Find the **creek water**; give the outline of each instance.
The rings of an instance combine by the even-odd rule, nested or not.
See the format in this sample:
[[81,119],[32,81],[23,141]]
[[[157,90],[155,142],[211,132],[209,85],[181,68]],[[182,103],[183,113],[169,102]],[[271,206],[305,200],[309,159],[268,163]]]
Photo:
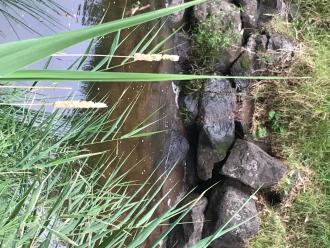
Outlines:
[[[128,176],[128,180],[144,180],[161,162],[165,161],[171,146],[169,130],[178,130],[182,129],[177,107],[175,90],[172,82],[154,83],[87,83],[75,82],[55,83],[47,83],[55,87],[51,90],[36,90],[38,97],[33,100],[45,99],[49,102],[65,98],[69,95],[74,99],[100,100],[107,96],[105,101],[109,106],[113,105],[127,88],[127,91],[117,108],[114,116],[119,116],[138,94],[140,94],[136,103],[120,132],[125,133],[136,126],[151,114],[154,113],[148,122],[156,122],[152,126],[144,131],[166,131],[159,134],[144,138],[126,140],[98,145],[92,148],[98,151],[115,149],[124,154],[132,153],[122,170],[129,170],[136,162],[141,161],[139,165],[134,168]],[[51,10],[44,6],[45,13],[55,18],[56,22],[49,23],[33,18],[23,11],[17,10],[27,26],[43,35],[47,35],[56,32],[78,29],[90,25],[109,21],[122,18],[123,12],[127,17],[139,7],[144,8],[143,12],[165,7],[165,1],[153,0],[138,1],[132,0],[70,0],[57,0],[56,2],[65,9],[67,13]],[[0,16],[2,34],[0,38],[1,43],[19,39],[38,37],[36,33],[29,31],[22,25],[7,20],[4,16]],[[155,31],[163,24],[160,20],[139,26],[117,50],[115,54],[124,56],[129,54],[151,28],[156,25]],[[114,69],[115,71],[130,72],[173,72],[173,62],[141,62],[131,63]],[[90,51],[94,54],[108,54],[113,40],[113,34],[99,40]],[[66,69],[77,58],[57,56],[52,59],[49,68]],[[163,188],[164,193],[176,183],[182,181],[183,175],[183,166],[178,166],[171,175]],[[80,54],[85,52],[88,45],[87,42],[63,51],[68,54]],[[180,182],[166,201],[167,207],[171,206],[182,189]],[[165,25],[159,35],[149,46],[152,47],[169,34],[169,28]],[[93,68],[102,57],[88,57],[86,68]],[[114,58],[111,65],[119,64],[123,58]],[[129,34],[133,28],[122,31],[121,38]],[[173,45],[170,40],[162,49],[171,49]],[[33,67],[42,67],[46,61],[36,63]],[[58,87],[70,87],[72,90],[62,90]],[[113,168],[108,168],[110,173]]]

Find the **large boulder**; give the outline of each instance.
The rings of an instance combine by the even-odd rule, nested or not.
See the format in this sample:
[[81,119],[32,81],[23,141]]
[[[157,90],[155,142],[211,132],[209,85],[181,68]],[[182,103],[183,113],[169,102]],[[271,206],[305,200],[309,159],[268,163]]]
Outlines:
[[[209,247],[214,248],[237,248],[244,247],[246,241],[253,237],[258,233],[260,222],[259,218],[257,216],[258,213],[254,199],[249,199],[252,193],[249,188],[238,182],[236,182],[227,179],[224,184],[216,186],[216,188],[211,191],[211,195],[206,213],[206,222],[203,233],[203,237],[211,235],[219,229],[224,227],[225,230],[246,221],[246,222],[237,228],[227,233],[212,243]],[[242,210],[238,212],[238,211],[244,204],[246,204]],[[228,225],[225,227],[223,226],[231,219]]]
[[[214,63],[216,64],[212,69],[224,74],[228,69],[233,61],[238,57],[241,52],[241,47],[243,36],[241,17],[240,9],[233,4],[222,0],[213,0],[194,6],[194,17],[198,25],[202,25],[201,26],[206,35],[199,37],[198,34],[196,36],[201,44],[197,45],[195,49],[205,50],[207,54],[203,54],[197,51],[198,54],[208,59],[210,63]],[[206,47],[200,47],[204,45]]]
[[228,80],[218,80],[212,79],[205,83],[200,102],[199,108],[200,130],[197,157],[198,162],[197,169],[199,178],[203,180],[207,180],[211,178],[214,164],[221,161],[226,157],[228,150],[233,143],[235,136],[235,130],[234,113],[236,98],[230,83]]
[[274,185],[280,181],[285,174],[287,170],[286,166],[283,163],[267,154],[267,153],[260,148],[254,144],[247,141],[238,139],[235,143],[226,162],[223,166],[221,170],[221,174],[236,179],[249,186],[255,189],[262,188],[268,188]]
[[[169,235],[166,243],[166,247],[171,248],[188,248],[192,246],[202,238],[202,234],[205,221],[204,211],[205,211],[207,204],[207,199],[203,196],[195,205],[191,210],[182,220],[183,224],[177,226]],[[186,204],[199,197],[200,196],[196,194],[192,194],[185,199],[184,202]]]

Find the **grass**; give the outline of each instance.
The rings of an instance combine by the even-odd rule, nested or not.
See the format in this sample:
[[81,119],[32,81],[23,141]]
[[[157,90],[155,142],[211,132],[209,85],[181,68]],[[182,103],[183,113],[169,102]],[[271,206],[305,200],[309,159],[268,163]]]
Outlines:
[[[288,163],[290,173],[277,190],[286,194],[284,202],[270,216],[266,214],[265,222],[272,223],[271,220],[275,215],[285,230],[285,247],[330,247],[330,219],[329,215],[330,207],[329,181],[330,171],[329,165],[330,159],[330,106],[329,59],[330,55],[329,30],[329,10],[326,1],[314,1],[302,0],[297,2],[300,11],[290,25],[290,31],[305,47],[298,53],[290,69],[282,72],[288,75],[292,74],[311,77],[311,79],[299,80],[290,80],[285,83],[281,82],[269,81],[256,85],[254,93],[259,96],[256,102],[256,112],[254,125],[254,130],[266,128],[274,149],[280,157]],[[278,224],[266,224],[258,237],[251,243],[251,247],[281,247],[269,244],[267,238],[269,230],[278,229]],[[296,180],[297,173],[301,175],[300,180]]]
[[287,247],[286,242],[286,230],[284,225],[281,219],[276,212],[277,211],[270,208],[266,207],[262,213],[261,218],[261,229],[262,231],[259,235],[257,239],[253,240],[250,244],[251,247],[260,248],[285,248]]

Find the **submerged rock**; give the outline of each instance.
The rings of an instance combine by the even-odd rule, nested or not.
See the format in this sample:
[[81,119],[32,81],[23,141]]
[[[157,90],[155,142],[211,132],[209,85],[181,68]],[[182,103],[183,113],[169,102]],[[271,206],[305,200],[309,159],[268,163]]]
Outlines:
[[[223,185],[219,185],[211,191],[211,195],[206,213],[206,222],[203,233],[203,237],[211,235],[222,227],[234,216],[234,217],[224,229],[225,230],[236,225],[238,225],[245,221],[248,221],[246,223],[224,235],[212,243],[209,247],[214,248],[237,248],[244,247],[246,241],[254,236],[258,233],[260,222],[259,218],[257,216],[257,210],[255,202],[253,199],[249,199],[252,193],[250,189],[238,182],[235,182],[231,180],[227,180]],[[239,212],[237,211],[246,203],[245,207]]]
[[234,110],[235,108],[236,98],[230,83],[228,80],[217,80],[213,79],[206,82],[202,94],[200,101],[199,114],[201,128],[200,131],[197,155],[198,161],[197,170],[199,178],[203,180],[207,180],[211,178],[214,164],[223,160],[226,156],[229,148],[233,143],[235,136]]
[[170,138],[166,147],[167,147],[166,153],[164,155],[164,162],[165,168],[170,168],[174,166],[183,162],[188,152],[189,148],[189,144],[185,137],[182,134],[180,130],[172,130],[171,133]]
[[[206,208],[207,204],[207,199],[203,196],[196,204],[188,214],[184,217],[182,221],[184,224],[176,226],[174,230],[170,233],[166,243],[166,247],[171,248],[189,248],[201,239],[205,220],[204,212]],[[183,204],[186,204],[199,197],[200,196],[196,194],[192,194],[185,199]]]
[[280,181],[285,174],[287,170],[286,166],[278,160],[272,157],[260,148],[254,144],[244,140],[236,140],[236,141],[226,162],[222,168],[221,173],[226,176],[236,179],[249,186],[255,189],[262,188],[268,188],[274,185]]

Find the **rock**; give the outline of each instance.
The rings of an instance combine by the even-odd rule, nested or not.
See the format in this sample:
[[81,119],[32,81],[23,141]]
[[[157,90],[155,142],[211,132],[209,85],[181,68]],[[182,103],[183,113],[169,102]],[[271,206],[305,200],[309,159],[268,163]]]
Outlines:
[[[207,204],[207,199],[203,196],[196,204],[188,214],[183,218],[181,222],[185,223],[174,228],[174,229],[169,235],[166,243],[166,247],[171,248],[188,248],[195,244],[195,243],[201,239],[205,220],[204,214]],[[184,200],[184,204],[186,204],[200,196],[196,194],[192,194]]]
[[[239,227],[229,232],[213,242],[209,247],[214,248],[236,248],[245,247],[245,242],[254,236],[259,232],[260,221],[257,215],[258,214],[255,202],[253,199],[249,199],[252,193],[250,189],[238,182],[236,182],[227,179],[223,185],[219,185],[211,191],[211,195],[206,213],[206,222],[203,233],[203,238],[213,234],[213,233],[221,228],[234,216],[235,216],[224,229],[224,230],[233,226],[238,225],[245,221],[248,221]],[[239,212],[237,211],[247,202],[246,206]]]
[[176,165],[176,164],[180,164],[185,158],[188,152],[189,148],[189,143],[181,133],[181,131],[177,130],[172,130],[171,133],[170,138],[166,147],[169,147],[166,149],[166,153],[164,156],[164,162],[165,168],[170,168]]
[[293,42],[286,36],[273,32],[269,40],[268,49],[277,50],[284,50],[293,51],[295,46]]
[[256,0],[236,0],[233,2],[237,5],[241,6],[242,10],[242,18],[243,28],[246,29],[252,29],[256,28],[257,24],[258,12],[258,1]]
[[195,123],[195,120],[198,115],[198,106],[199,96],[196,94],[185,94],[181,93],[179,97],[179,104],[180,108],[181,116],[184,122],[187,126],[191,125]]
[[[256,53],[256,45],[257,47],[256,39],[256,35],[251,35],[248,39],[247,44],[245,50],[232,66],[231,69],[231,75],[236,76],[249,76],[253,75],[255,65]],[[242,91],[247,89],[249,85],[250,81],[251,80],[246,80],[236,79],[234,80],[236,87],[237,91]]]
[[174,45],[174,54],[178,55],[180,57],[179,61],[175,63],[175,68],[174,68],[176,73],[180,73],[185,72],[189,70],[189,56],[191,52],[191,44],[189,35],[185,33],[181,32],[177,32],[174,36],[174,41],[172,42],[176,45]]
[[267,40],[261,36],[257,41],[257,57],[256,62],[255,69],[261,69],[266,70],[264,69],[281,66],[286,66],[287,62],[291,61],[294,55],[295,45],[293,41],[286,36],[269,30]]
[[[215,66],[215,70],[221,73],[225,73],[228,69],[232,62],[238,57],[241,52],[240,48],[242,43],[243,36],[240,9],[233,4],[226,1],[216,0],[212,0],[201,4],[194,7],[194,16],[197,21],[197,24],[202,25],[204,29],[210,29],[208,30],[204,30],[210,33],[210,36],[215,35],[221,40],[218,45],[218,47],[213,48],[216,52],[212,51],[212,55],[205,55],[205,56],[214,58],[216,64]],[[209,22],[213,22],[209,25],[205,25],[205,23]]]
[[283,0],[261,0],[263,1],[259,1],[258,14],[258,20],[261,25],[271,20],[272,20],[273,16],[279,16],[286,20],[287,16],[287,12],[286,9],[287,9],[286,5]]
[[203,197],[198,202],[192,209],[190,214],[185,217],[183,221],[186,223],[190,223],[183,226],[184,231],[184,235],[188,238],[187,244],[183,247],[187,248],[191,247],[193,245],[202,238],[202,233],[205,220],[204,213],[205,210],[207,205],[207,198]]
[[[184,22],[185,11],[184,10],[173,13],[169,17],[169,24],[171,28],[177,28],[183,24]],[[173,6],[181,4],[185,2],[185,0],[170,0],[167,2],[169,2],[168,6]]]
[[223,166],[221,170],[221,174],[236,179],[249,186],[255,189],[262,188],[268,188],[278,183],[285,174],[287,170],[285,166],[278,160],[274,158],[269,155],[259,147],[247,141],[243,140],[236,140],[236,141],[226,162]]
[[217,80],[213,79],[206,82],[202,94],[200,101],[199,112],[200,124],[201,126],[198,145],[197,157],[198,163],[197,168],[198,176],[203,180],[207,180],[211,178],[214,164],[221,161],[226,157],[228,149],[233,143],[235,136],[234,112],[236,99],[229,81],[227,80]]
[[259,51],[264,51],[264,53],[267,49],[269,39],[268,39],[267,35],[258,35],[256,38],[256,50]]

